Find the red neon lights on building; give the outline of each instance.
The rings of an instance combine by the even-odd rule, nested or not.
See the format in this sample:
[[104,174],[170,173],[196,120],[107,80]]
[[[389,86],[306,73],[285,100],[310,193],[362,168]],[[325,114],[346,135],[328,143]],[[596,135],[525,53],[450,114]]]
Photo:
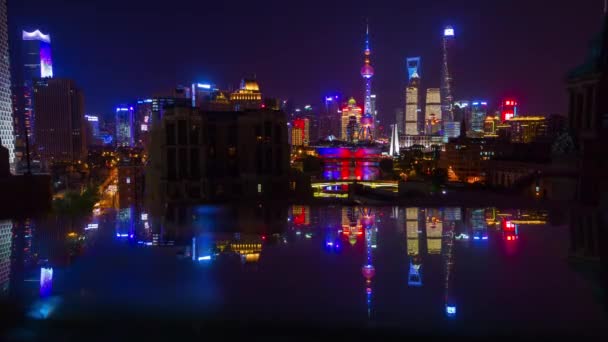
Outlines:
[[516,116],[517,116],[517,108],[518,104],[517,101],[513,100],[504,100],[502,104],[501,115],[501,119],[503,122],[511,119]]

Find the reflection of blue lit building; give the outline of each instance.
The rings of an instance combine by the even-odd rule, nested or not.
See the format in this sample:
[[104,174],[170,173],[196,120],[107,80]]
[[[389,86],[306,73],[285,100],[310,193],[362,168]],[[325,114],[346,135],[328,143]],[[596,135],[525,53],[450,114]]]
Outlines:
[[470,211],[470,223],[472,234],[473,240],[488,240],[487,226],[485,218],[485,209],[474,209]]
[[120,106],[116,108],[116,137],[115,141],[117,146],[122,147],[132,147],[134,144],[134,133],[133,129],[134,117],[134,106]]
[[117,209],[116,220],[116,237],[121,238],[133,238],[135,233],[135,226],[134,222],[135,216],[133,207],[128,207],[126,208]]

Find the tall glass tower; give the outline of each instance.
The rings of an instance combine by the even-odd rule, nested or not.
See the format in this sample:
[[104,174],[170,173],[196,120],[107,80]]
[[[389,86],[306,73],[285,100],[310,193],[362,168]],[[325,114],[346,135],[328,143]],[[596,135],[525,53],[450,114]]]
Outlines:
[[26,31],[22,31],[22,51],[21,56],[22,64],[22,68],[16,76],[13,92],[15,100],[14,104],[15,108],[14,112],[15,120],[15,136],[18,147],[18,157],[23,154],[22,148],[25,143],[25,138],[26,132],[30,144],[34,143],[35,133],[35,116],[33,99],[34,95],[33,91],[36,80],[40,79],[53,77],[53,69],[51,51],[51,38],[49,34],[43,34],[39,29],[31,32]]
[[12,109],[11,86],[9,60],[8,43],[7,7],[5,0],[0,0],[0,144],[9,149],[9,163],[14,163],[14,139],[13,126]]
[[441,79],[441,95],[442,117],[444,122],[449,122],[454,121],[452,107],[454,99],[453,94],[453,85],[452,62],[452,47],[454,43],[455,34],[454,29],[450,26],[446,26],[443,33],[442,50],[443,57]]

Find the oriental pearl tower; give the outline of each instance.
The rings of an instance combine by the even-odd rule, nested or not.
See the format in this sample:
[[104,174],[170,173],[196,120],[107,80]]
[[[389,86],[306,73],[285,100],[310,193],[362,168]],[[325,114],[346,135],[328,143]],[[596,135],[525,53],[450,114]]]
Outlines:
[[360,141],[373,141],[374,123],[375,119],[371,110],[371,80],[374,74],[374,69],[371,65],[370,57],[371,53],[369,41],[369,23],[366,26],[366,33],[364,57],[364,65],[361,69],[361,75],[364,79],[365,83],[364,110],[364,114],[361,119],[359,138]]

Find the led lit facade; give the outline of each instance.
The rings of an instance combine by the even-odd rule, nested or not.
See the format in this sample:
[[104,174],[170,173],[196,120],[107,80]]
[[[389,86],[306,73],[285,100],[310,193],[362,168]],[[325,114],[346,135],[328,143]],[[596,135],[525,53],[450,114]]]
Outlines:
[[432,135],[441,133],[442,126],[442,118],[441,97],[439,88],[428,88],[426,92],[425,122],[425,130],[426,134]]
[[116,124],[116,142],[117,146],[122,147],[130,147],[134,146],[134,107],[127,105],[121,105],[116,108],[115,116]]
[[508,123],[511,127],[511,143],[530,143],[542,138],[549,136],[547,120],[544,116],[518,116],[520,117],[515,117],[509,120]]
[[135,107],[133,127],[134,138],[134,142],[135,146],[144,148],[144,151],[147,151],[150,143],[150,132],[152,123],[153,111],[153,99],[141,99],[136,102]]
[[259,86],[256,80],[248,79],[243,79],[240,86],[238,90],[230,94],[230,100],[233,104],[235,110],[256,109],[261,108],[262,102],[262,94],[260,90]]
[[478,133],[484,133],[484,126],[486,117],[488,110],[488,105],[487,101],[473,101],[472,104],[470,127],[471,131]]
[[362,114],[362,109],[357,104],[354,98],[350,98],[348,102],[346,107],[342,108],[341,123],[341,140],[351,142],[356,141],[359,129],[359,124],[361,120]]
[[51,49],[51,39],[50,34],[44,34],[37,30],[32,32],[22,31],[22,39],[24,43],[25,55],[25,78],[26,82],[38,78],[49,78],[53,77],[53,69]]
[[86,140],[89,145],[101,145],[100,139],[99,120],[99,116],[89,115],[85,115],[86,131]]
[[452,48],[454,41],[455,33],[452,26],[445,27],[442,42],[442,49],[443,55],[442,62],[441,85],[441,105],[442,117],[444,121],[454,121],[452,107],[454,99],[453,94],[453,78],[452,69],[453,65],[452,60]]
[[12,107],[10,70],[9,63],[7,14],[6,0],[0,0],[0,144],[8,149],[9,153],[9,163],[13,164],[15,157],[14,151],[15,147],[14,142],[13,122]]
[[372,105],[371,81],[374,74],[374,68],[372,67],[370,58],[371,54],[369,36],[369,24],[366,29],[366,35],[364,55],[364,66],[362,67],[360,72],[365,81],[364,104],[364,112],[360,124],[358,136],[357,140],[370,141],[374,139],[373,135],[375,132],[375,124],[376,118],[374,112],[376,104]]
[[418,129],[419,129],[418,117],[419,113],[419,78],[415,77],[416,78],[411,79],[406,91],[405,121],[405,135],[418,135],[419,133]]
[[428,254],[435,255],[441,254],[442,245],[443,229],[443,225],[441,212],[437,209],[427,209],[426,214],[426,228],[427,246],[427,250]]
[[15,84],[13,88],[15,125],[15,137],[17,141],[20,157],[24,155],[23,147],[25,144],[25,139],[26,133],[30,145],[33,145],[35,141],[34,137],[36,113],[34,112],[33,93],[34,82],[38,79],[53,77],[53,69],[51,47],[51,39],[50,34],[43,34],[39,29],[32,32],[22,31],[22,52],[21,59],[23,63],[22,69],[17,70]]
[[514,117],[518,117],[518,105],[517,101],[511,99],[507,99],[507,100],[502,101],[500,113],[501,113],[501,121],[503,122],[508,121]]
[[291,146],[308,146],[310,134],[309,136],[310,123],[309,119],[305,118],[299,118],[292,121],[291,140]]
[[418,135],[420,130],[419,116],[420,110],[420,95],[419,91],[420,87],[421,67],[421,57],[410,57],[406,59],[406,64],[408,75],[408,84],[405,91],[405,103],[404,131],[406,135]]

